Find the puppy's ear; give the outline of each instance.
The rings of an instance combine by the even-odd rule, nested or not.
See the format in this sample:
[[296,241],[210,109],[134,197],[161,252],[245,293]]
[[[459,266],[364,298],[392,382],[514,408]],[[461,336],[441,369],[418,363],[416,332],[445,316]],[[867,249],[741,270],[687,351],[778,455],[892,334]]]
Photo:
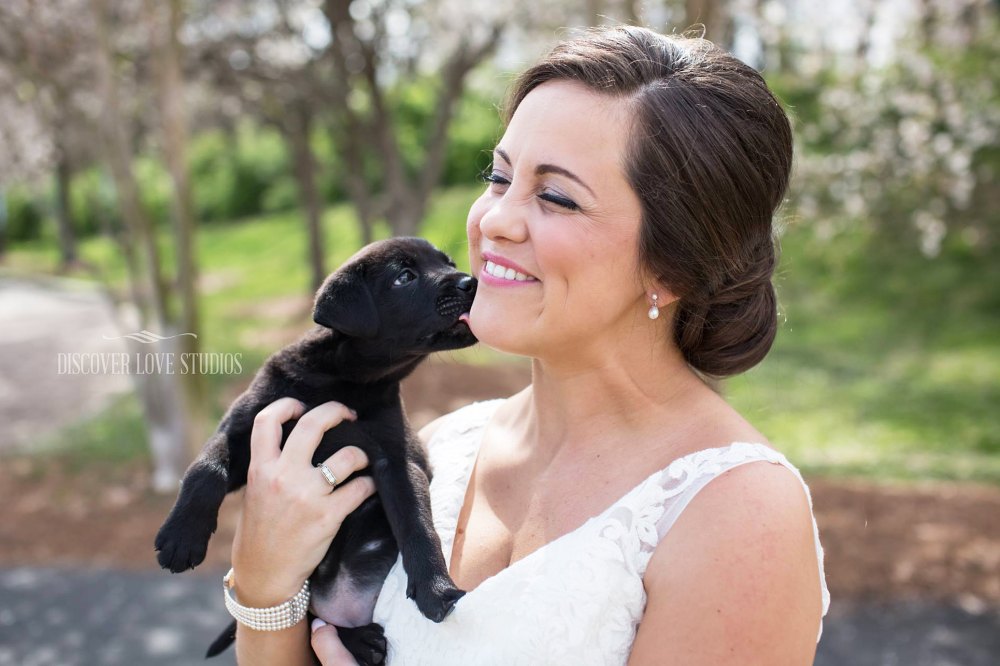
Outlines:
[[328,277],[317,294],[313,315],[315,323],[339,332],[349,337],[370,338],[377,334],[379,325],[378,313],[366,280],[358,272],[341,270]]

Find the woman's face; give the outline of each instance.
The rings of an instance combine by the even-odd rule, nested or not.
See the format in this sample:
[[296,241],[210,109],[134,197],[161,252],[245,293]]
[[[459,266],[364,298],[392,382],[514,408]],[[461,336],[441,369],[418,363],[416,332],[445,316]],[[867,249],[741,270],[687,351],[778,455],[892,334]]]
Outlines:
[[622,166],[630,118],[625,103],[609,96],[601,96],[574,82],[552,80],[537,87],[522,100],[496,150],[486,190],[473,204],[467,220],[471,265],[480,282],[470,317],[470,328],[484,344],[509,352],[543,358],[557,354],[613,349],[638,325],[649,325],[646,298],[638,266],[638,238],[641,210],[639,200],[627,182]]

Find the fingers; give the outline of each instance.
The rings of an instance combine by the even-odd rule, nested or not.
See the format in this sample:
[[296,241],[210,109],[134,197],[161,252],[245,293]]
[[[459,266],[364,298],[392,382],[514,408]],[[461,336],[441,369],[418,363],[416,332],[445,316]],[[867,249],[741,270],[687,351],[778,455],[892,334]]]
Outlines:
[[282,425],[289,420],[301,417],[305,410],[305,405],[296,399],[285,397],[277,400],[264,407],[255,417],[250,439],[251,461],[255,463],[268,462],[275,459],[279,456],[282,437]]
[[322,666],[358,666],[357,662],[340,640],[335,627],[326,623],[317,617],[313,622],[312,626],[311,645]]
[[302,461],[311,462],[314,453],[325,432],[345,420],[356,420],[356,414],[351,410],[341,403],[331,401],[319,405],[302,415],[286,441],[282,454],[289,457],[293,461]]
[[338,483],[337,487],[353,473],[361,470],[368,466],[369,462],[367,455],[363,450],[355,446],[345,446],[332,454],[332,455],[322,462],[336,478]]
[[337,532],[347,516],[358,508],[362,502],[375,493],[376,489],[372,476],[360,476],[337,488],[331,495],[332,499],[324,516],[328,532]]

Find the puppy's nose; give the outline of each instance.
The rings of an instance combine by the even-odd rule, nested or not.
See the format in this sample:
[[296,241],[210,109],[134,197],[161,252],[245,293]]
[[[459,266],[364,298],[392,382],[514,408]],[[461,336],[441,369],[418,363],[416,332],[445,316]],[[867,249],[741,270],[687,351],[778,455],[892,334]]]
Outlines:
[[476,286],[476,278],[469,276],[467,276],[460,279],[456,285],[458,289],[464,291],[468,292],[474,290]]

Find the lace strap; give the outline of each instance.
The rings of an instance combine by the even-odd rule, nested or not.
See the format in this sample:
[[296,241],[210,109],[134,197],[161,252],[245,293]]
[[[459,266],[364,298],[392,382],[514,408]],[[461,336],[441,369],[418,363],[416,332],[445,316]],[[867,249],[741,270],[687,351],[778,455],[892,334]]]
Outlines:
[[[798,469],[788,461],[784,455],[764,445],[755,443],[735,442],[729,446],[699,451],[674,461],[662,473],[656,486],[662,490],[662,513],[656,512],[655,530],[658,540],[662,540],[685,509],[699,492],[713,480],[725,472],[746,463],[764,461],[781,465],[793,473],[801,484],[806,495],[812,522],[814,541],[818,560],[822,597],[822,610],[824,617],[829,607],[830,596],[826,583],[824,569],[824,554],[815,517],[812,513],[813,504],[810,491]],[[648,564],[652,549],[648,549],[641,565]],[[640,566],[643,572],[646,566]]]
[[779,452],[759,444],[737,442],[726,447],[707,449],[684,456],[672,462],[662,474],[659,484],[666,493],[664,497],[664,511],[657,523],[656,529],[659,539],[663,538],[672,527],[683,511],[699,492],[713,480],[722,474],[742,464],[758,461],[765,461],[782,464],[794,471],[797,477],[802,480],[798,473]]

